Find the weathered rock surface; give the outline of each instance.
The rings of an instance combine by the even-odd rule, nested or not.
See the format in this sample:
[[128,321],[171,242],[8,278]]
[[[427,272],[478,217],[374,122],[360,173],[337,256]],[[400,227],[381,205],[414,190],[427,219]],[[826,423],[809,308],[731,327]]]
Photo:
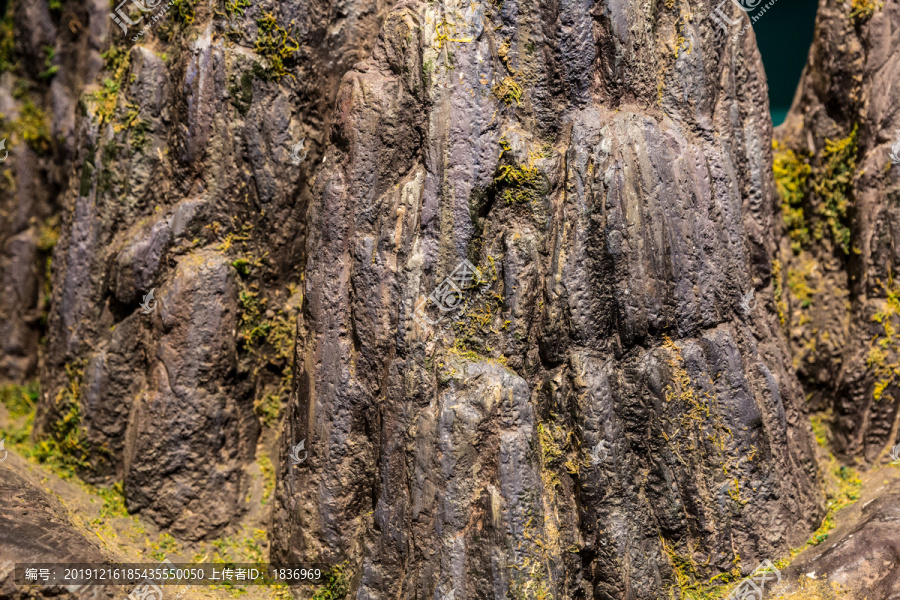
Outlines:
[[0,466],[0,494],[4,500],[0,504],[0,595],[11,600],[39,597],[75,597],[85,600],[116,597],[122,594],[121,588],[116,586],[98,586],[82,587],[71,590],[64,586],[38,585],[31,589],[15,585],[14,574],[16,563],[104,563],[108,558],[69,523],[64,510],[56,501],[8,468]]
[[[891,173],[872,180],[885,137],[860,124],[857,200],[848,214],[853,252],[836,254],[843,216],[820,213],[824,235],[804,246],[831,287],[845,285],[852,308],[842,314],[843,294],[804,308],[797,276],[809,257],[793,256],[776,200],[765,80],[752,34],[729,38],[708,19],[709,3],[445,2],[182,4],[135,46],[109,20],[105,2],[79,9],[86,28],[72,31],[72,54],[86,61],[55,95],[54,127],[70,136],[58,154],[58,188],[46,197],[4,195],[17,220],[0,232],[6,303],[0,369],[18,379],[34,371],[48,244],[41,244],[42,220],[59,211],[61,232],[54,253],[35,439],[55,436],[63,415],[76,414],[90,481],[124,480],[127,506],[186,541],[222,536],[246,513],[250,462],[270,449],[278,473],[270,534],[274,561],[342,563],[355,598],[661,598],[676,595],[679,580],[700,580],[786,554],[820,524],[823,506],[804,397],[792,360],[819,407],[837,407],[842,449],[871,459],[896,431],[893,403],[861,403],[877,379],[856,376],[870,368],[871,307],[854,281],[887,282],[891,223],[878,195]],[[839,38],[827,32],[813,52],[814,61],[785,132],[785,145],[805,143],[823,157],[824,137],[850,135],[849,105],[878,123],[896,123],[887,105],[846,91],[835,101],[819,72],[855,73],[830,61]],[[897,13],[892,5],[852,29],[874,51],[861,62],[875,87],[896,64],[886,41]],[[480,272],[444,300],[462,303],[446,313],[432,296],[465,258]],[[841,8],[824,4],[819,31],[840,33]],[[282,429],[275,449],[258,443],[266,426]],[[309,456],[296,466],[287,453],[302,440]],[[806,310],[823,342],[810,350]],[[303,138],[308,156],[297,166],[289,153]],[[15,177],[26,196],[37,176]],[[276,413],[290,389],[284,420]]]
[[900,142],[900,106],[893,84],[900,79],[900,8],[894,3],[855,2],[851,4],[823,1],[819,6],[814,42],[792,109],[776,136],[781,140],[785,186],[799,186],[788,203],[778,256],[781,263],[782,312],[791,341],[794,363],[815,408],[834,411],[835,445],[842,455],[872,462],[881,458],[898,439],[898,352],[892,329],[896,327],[898,308],[896,290],[898,213],[895,205],[900,196],[900,168],[889,160],[890,147]]
[[788,594],[802,585],[810,586],[810,580],[835,588],[846,595],[842,597],[876,600],[890,600],[900,597],[900,581],[898,577],[897,565],[900,554],[898,524],[900,520],[900,476],[895,468],[889,467],[868,473],[861,499],[836,515],[837,526],[823,543],[808,549],[796,557],[783,575],[786,582],[782,593]]
[[[43,395],[35,426],[35,438],[53,437],[63,416],[77,409],[80,441],[91,464],[80,475],[94,483],[124,478],[127,505],[184,539],[219,537],[247,511],[247,467],[256,458],[261,409],[268,419],[286,397],[291,375],[291,354],[303,261],[308,173],[321,155],[320,144],[341,73],[366,53],[374,38],[381,8],[365,5],[316,3],[231,5],[225,14],[185,1],[134,45],[109,18],[108,10],[90,16],[92,29],[102,30],[103,73],[80,100],[84,109],[76,123],[70,182],[61,195],[61,235],[53,257],[52,303],[41,373]],[[288,152],[303,137],[309,157],[299,166],[292,164]],[[22,264],[34,263],[25,247]]]
[[[6,175],[0,179],[0,334],[0,378],[18,381],[34,376],[38,363],[38,344],[46,328],[45,317],[48,309],[49,259],[59,228],[59,194],[68,184],[72,155],[76,146],[74,136],[78,98],[87,84],[94,81],[102,66],[98,50],[106,35],[107,6],[105,2],[59,4],[51,9],[47,3],[11,2],[7,9],[11,22],[2,24],[4,39],[10,40],[10,46],[4,46],[0,82],[0,127],[8,156],[2,165]],[[103,27],[92,30],[83,24],[92,20]]]
[[[801,390],[786,366],[790,359],[776,322],[769,280],[773,245],[765,237],[773,222],[765,89],[752,37],[725,40],[711,24],[688,18],[679,5],[650,14],[633,5],[523,4],[507,1],[501,7],[476,3],[404,4],[389,15],[372,57],[344,76],[324,165],[318,173],[309,215],[306,302],[300,325],[295,392],[285,432],[273,534],[277,559],[351,561],[355,598],[438,596],[501,597],[655,598],[667,596],[675,584],[673,565],[698,564],[697,579],[731,569],[737,553],[747,567],[803,541],[822,513]],[[464,307],[451,315],[428,303],[424,330],[413,314],[464,258],[482,271],[462,295]],[[309,463],[293,467],[285,450],[305,439]]]

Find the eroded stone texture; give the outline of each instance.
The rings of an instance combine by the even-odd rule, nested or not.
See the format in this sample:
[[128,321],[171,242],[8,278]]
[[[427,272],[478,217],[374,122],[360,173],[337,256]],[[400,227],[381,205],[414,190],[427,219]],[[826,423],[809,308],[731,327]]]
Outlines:
[[12,30],[3,34],[13,38],[12,51],[4,50],[4,60],[13,64],[0,78],[0,129],[7,156],[1,166],[5,176],[0,179],[0,378],[19,381],[36,376],[38,346],[45,329],[49,297],[46,289],[49,285],[50,254],[59,232],[59,194],[68,184],[72,157],[76,144],[74,133],[78,98],[87,83],[94,80],[101,68],[99,50],[106,29],[92,31],[85,27],[86,22],[105,24],[108,8],[105,2],[67,3],[51,10],[47,2],[10,2],[6,9],[11,16]]
[[[41,379],[43,393],[36,420],[35,439],[54,436],[61,418],[78,406],[78,437],[91,465],[79,474],[94,483],[124,478],[127,505],[184,539],[219,537],[247,511],[248,468],[257,455],[261,403],[272,419],[290,386],[290,362],[303,261],[308,178],[320,156],[324,128],[342,72],[369,52],[383,8],[369,3],[304,2],[289,4],[269,2],[227,8],[184,2],[155,23],[149,15],[126,37],[105,12],[89,25],[102,33],[103,71],[80,99],[84,109],[76,122],[70,181],[63,191],[60,239],[53,257],[52,301]],[[294,166],[289,154],[294,143],[305,137],[308,154],[304,163]],[[135,45],[130,38],[148,23],[152,27]],[[34,251],[24,246],[22,263],[28,264]]]
[[[897,325],[896,283],[898,214],[895,205],[900,196],[900,166],[891,164],[890,151],[900,140],[900,105],[897,101],[896,82],[900,80],[900,7],[892,3],[857,3],[852,6],[828,1],[820,3],[813,46],[793,105],[785,123],[778,130],[782,151],[793,150],[801,163],[808,163],[811,169],[794,208],[802,209],[802,224],[781,228],[780,262],[785,326],[791,340],[794,364],[815,408],[834,411],[834,442],[839,453],[872,462],[882,457],[898,438],[898,381],[894,372],[900,357],[891,329]],[[803,237],[802,229],[809,233],[792,251],[791,242]],[[784,176],[785,185],[798,182],[798,177]],[[846,243],[842,248],[840,232],[846,232]]]
[[784,574],[783,597],[787,597],[800,587],[836,587],[847,599],[888,600],[897,597],[900,592],[900,583],[896,567],[900,553],[897,528],[900,506],[900,481],[894,468],[890,467],[869,472],[864,485],[864,492],[858,502],[843,510],[837,517],[838,525],[821,544],[809,548],[795,558]]
[[[309,217],[306,299],[298,340],[295,394],[284,433],[273,534],[275,559],[349,561],[351,592],[358,598],[468,597],[667,598],[674,585],[673,565],[689,557],[699,568],[688,576],[704,579],[731,568],[738,553],[745,570],[803,540],[823,513],[801,389],[786,365],[790,358],[775,317],[770,277],[773,227],[770,134],[765,87],[752,36],[726,40],[711,23],[687,15],[688,7],[574,3],[525,5],[509,0],[501,6],[476,3],[405,4],[389,15],[372,56],[343,77],[324,167],[318,172]],[[466,258],[482,274],[462,292],[465,308],[451,315],[428,305],[424,330],[415,323],[414,310]],[[296,467],[287,460],[287,449],[304,439],[310,460]]]
[[122,586],[87,586],[83,587],[37,584],[32,587],[16,585],[14,577],[16,563],[73,564],[95,563],[104,564],[109,559],[80,532],[71,525],[65,511],[54,498],[50,497],[18,474],[4,466],[0,470],[0,492],[4,501],[0,505],[0,592],[4,597],[14,600],[29,598],[78,598],[82,600],[95,600],[119,597],[125,593]]

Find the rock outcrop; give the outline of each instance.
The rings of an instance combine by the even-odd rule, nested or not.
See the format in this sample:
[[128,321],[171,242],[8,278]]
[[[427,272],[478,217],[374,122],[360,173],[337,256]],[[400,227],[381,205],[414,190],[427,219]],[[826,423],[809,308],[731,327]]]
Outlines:
[[[878,90],[828,97],[836,36],[818,36],[798,99],[773,158],[765,79],[752,32],[728,36],[709,17],[710,3],[458,2],[196,4],[182,0],[122,35],[104,3],[64,9],[79,16],[55,81],[69,82],[53,121],[65,140],[41,175],[59,185],[27,199],[3,187],[3,203],[20,211],[1,231],[4,288],[25,290],[0,300],[0,313],[10,316],[0,362],[6,377],[26,378],[39,362],[42,392],[33,438],[63,444],[82,478],[95,483],[123,480],[127,508],[188,542],[231,532],[245,514],[254,461],[271,454],[277,472],[270,535],[273,561],[339,564],[353,598],[663,598],[720,574],[738,575],[803,543],[825,513],[804,395],[812,392],[816,409],[835,406],[840,449],[872,459],[896,431],[893,403],[860,403],[885,373],[869,357],[879,347],[891,366],[892,335],[870,344],[871,330],[891,322],[890,207],[880,199],[886,124],[896,122]],[[858,65],[874,85],[893,64],[885,32],[897,13],[892,4],[864,21],[848,17],[857,41],[870,39],[871,57],[833,68],[851,80]],[[786,208],[817,215],[820,227],[805,239],[782,216],[777,194],[806,172],[801,143],[818,157]],[[808,304],[798,278],[807,260],[816,260],[824,283],[849,290],[850,312],[842,314],[843,296]],[[39,241],[55,213],[60,224],[48,281],[42,266],[52,244]],[[818,30],[833,31],[841,9],[824,3]],[[870,291],[884,282],[884,302],[862,301],[847,280]],[[865,108],[884,126],[852,125]],[[16,185],[36,187],[39,176],[16,171]],[[39,291],[46,285],[50,305],[44,326]],[[887,316],[872,326],[870,309],[877,305]],[[52,10],[41,1],[16,15]],[[810,349],[810,326],[823,342]],[[304,443],[300,465],[289,452]]]
[[114,598],[122,593],[120,586],[67,586],[37,583],[30,587],[15,584],[15,563],[104,563],[109,559],[69,523],[64,510],[57,502],[18,474],[4,466],[0,471],[0,490],[3,500],[0,510],[0,540],[0,593],[5,598],[16,600],[38,597],[43,593],[48,597],[75,597],[91,600]]
[[836,449],[845,457],[871,463],[884,456],[898,438],[898,351],[894,334],[900,310],[894,278],[898,257],[896,248],[897,214],[895,204],[900,195],[900,168],[890,161],[891,146],[900,142],[900,105],[892,83],[900,79],[900,7],[895,3],[842,3],[822,1],[819,6],[814,43],[790,113],[778,132],[775,167],[782,193],[784,221],[779,252],[779,311],[791,340],[795,366],[816,410],[832,410]]
[[[358,598],[434,596],[499,597],[661,597],[678,584],[731,570],[739,554],[746,569],[804,539],[822,514],[802,393],[788,367],[790,358],[775,317],[770,274],[773,246],[765,234],[774,224],[765,88],[752,36],[727,40],[710,23],[690,18],[685,7],[657,5],[651,15],[632,6],[529,5],[508,1],[500,5],[407,3],[390,13],[372,57],[344,76],[323,168],[318,173],[309,215],[305,299],[297,351],[298,372],[285,431],[272,542],[278,559],[351,561]],[[480,271],[448,296],[447,280],[466,259]],[[288,462],[286,449],[304,439],[311,459],[299,467]]]

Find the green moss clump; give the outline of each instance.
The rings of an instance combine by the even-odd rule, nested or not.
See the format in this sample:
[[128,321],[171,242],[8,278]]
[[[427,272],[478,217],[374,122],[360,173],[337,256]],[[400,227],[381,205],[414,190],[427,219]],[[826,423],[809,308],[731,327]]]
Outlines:
[[873,0],[851,0],[851,9],[850,18],[854,23],[856,25],[861,25],[870,19],[874,14],[877,9],[881,8],[882,4],[878,3]]
[[51,140],[48,122],[45,113],[33,103],[30,99],[26,99],[21,108],[20,115],[17,128],[25,141],[38,155],[45,156],[49,154],[51,150]]
[[888,387],[895,383],[900,372],[900,347],[898,347],[896,318],[900,313],[900,288],[894,284],[893,277],[889,276],[887,285],[878,280],[886,295],[882,310],[877,311],[872,317],[872,321],[880,324],[882,329],[871,342],[866,362],[867,367],[872,371],[875,381],[873,392],[873,397],[877,402],[883,397],[893,403],[895,398],[888,392]]
[[65,364],[65,370],[69,382],[67,387],[59,391],[55,401],[58,420],[50,426],[47,437],[38,441],[33,448],[24,448],[23,452],[26,456],[50,467],[56,474],[65,479],[70,479],[80,470],[86,470],[91,466],[88,460],[89,454],[83,432],[81,430],[80,398],[81,392],[80,388],[83,377],[83,369],[77,364]]
[[[817,291],[809,286],[807,278],[813,269],[809,268],[805,270],[788,269],[788,284],[792,294],[800,301],[802,308],[807,308],[811,306],[813,298]],[[816,263],[811,263],[813,267]]]
[[39,77],[44,80],[50,80],[59,72],[59,65],[53,65],[52,63],[55,56],[55,48],[52,46],[44,46],[44,51],[46,55],[45,60],[45,64],[46,70],[40,73]]
[[[817,211],[829,228],[834,242],[845,254],[849,254],[851,232],[846,223],[847,209],[851,201],[852,181],[857,162],[857,126],[855,124],[848,138],[833,141],[826,138],[826,146],[821,157],[821,164],[816,173],[812,191],[823,201]],[[821,232],[817,232],[816,237],[821,238]]]
[[261,502],[263,504],[267,503],[275,487],[275,470],[269,456],[263,453],[259,454],[258,461],[263,478],[264,486]]
[[346,573],[348,565],[348,560],[338,565],[332,567],[326,577],[326,583],[313,594],[311,600],[342,600],[349,594],[350,588],[350,583]]
[[111,76],[104,79],[100,90],[87,95],[87,97],[97,103],[97,112],[102,123],[111,121],[115,113],[118,99],[118,93],[123,83],[130,64],[129,53],[116,47],[112,47],[101,55],[105,62],[105,69]]
[[250,290],[242,290],[239,295],[239,303],[241,308],[240,335],[244,341],[244,350],[249,351],[261,340],[265,340],[271,326],[268,322],[262,319],[262,312],[267,302],[265,298],[260,299],[258,293]]
[[37,381],[33,381],[22,385],[11,384],[0,387],[0,400],[5,406],[9,414],[10,418],[15,419],[26,416],[34,412],[39,396],[39,385]]
[[810,415],[811,427],[818,445],[823,448],[827,448],[827,426],[826,424],[829,419],[829,415],[822,413]]
[[103,506],[99,517],[93,523],[98,524],[108,518],[113,517],[129,517],[126,507],[123,486],[123,482],[120,481],[109,487],[103,488],[98,488],[97,492],[103,501]]
[[492,93],[506,104],[519,106],[521,103],[523,91],[520,85],[511,77],[507,76],[500,83],[496,84],[492,87]]
[[292,60],[294,55],[299,49],[299,43],[291,36],[287,30],[277,23],[275,16],[270,12],[262,15],[257,21],[259,32],[255,45],[255,50],[268,61],[267,76],[274,81],[280,81],[284,76],[289,75],[286,66]]
[[255,411],[260,420],[261,424],[265,427],[272,427],[279,419],[281,412],[281,396],[278,394],[270,393],[255,401],[254,406]]
[[777,189],[782,201],[781,207],[783,219],[788,231],[794,253],[799,253],[803,245],[808,243],[810,238],[801,204],[806,196],[807,188],[807,180],[811,173],[811,168],[807,162],[790,149],[781,148],[777,141],[773,141],[773,148],[775,152],[773,163],[773,171]]
[[225,10],[229,17],[229,19],[235,15],[243,16],[246,8],[251,7],[251,2],[248,0],[233,0],[230,2],[225,1]]
[[521,167],[510,165],[501,165],[493,182],[500,191],[500,197],[508,204],[531,202],[543,188],[543,176],[537,168],[531,167]]
[[195,14],[193,4],[190,0],[175,0],[173,7],[174,10],[170,11],[176,23],[179,23],[185,26],[192,24],[195,18]]
[[151,556],[155,560],[160,561],[164,560],[169,553],[179,553],[181,550],[180,546],[176,539],[167,532],[163,532],[156,543],[151,544],[152,551]]
[[231,87],[229,91],[231,100],[241,115],[245,116],[248,112],[253,99],[253,92],[252,88],[253,76],[251,72],[248,71],[241,74],[239,84]]

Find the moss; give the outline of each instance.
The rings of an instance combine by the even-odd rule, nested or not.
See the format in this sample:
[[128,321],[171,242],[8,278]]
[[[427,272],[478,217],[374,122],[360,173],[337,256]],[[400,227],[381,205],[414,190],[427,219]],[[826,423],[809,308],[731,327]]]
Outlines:
[[540,171],[533,167],[519,167],[508,165],[502,165],[494,181],[500,190],[500,197],[508,204],[529,202],[538,196],[543,186],[543,177]]
[[900,287],[896,286],[890,274],[886,285],[877,279],[885,294],[885,298],[881,309],[871,316],[871,321],[877,323],[881,326],[881,331],[871,340],[866,362],[866,366],[872,373],[875,381],[873,391],[873,398],[877,401],[884,397],[893,403],[894,399],[892,395],[888,390],[892,390],[896,387],[897,379],[900,374],[900,350],[896,336],[897,330],[897,319],[900,314]]
[[110,122],[115,114],[118,100],[118,95],[130,65],[130,57],[126,51],[113,46],[101,55],[105,62],[105,69],[110,76],[103,79],[103,83],[100,90],[87,95],[87,97],[96,103],[96,111],[101,123]]
[[15,72],[18,67],[17,58],[17,53],[15,49],[15,36],[11,10],[7,10],[7,16],[0,21],[0,73],[9,72]]
[[44,51],[46,55],[44,64],[47,69],[39,74],[39,78],[46,81],[50,80],[59,72],[59,65],[53,65],[52,63],[55,56],[55,48],[52,46],[44,46]]
[[59,215],[50,216],[46,221],[41,222],[38,227],[38,235],[37,248],[40,253],[50,253],[57,243],[60,233],[60,222]]
[[233,0],[229,2],[225,1],[225,10],[229,17],[229,19],[235,15],[242,16],[244,15],[245,9],[251,7],[251,2],[248,0]]
[[263,478],[263,493],[261,502],[264,506],[268,501],[275,487],[275,470],[271,461],[268,455],[264,453],[259,454],[258,461]]
[[848,591],[835,582],[829,582],[825,579],[818,579],[814,580],[806,577],[800,577],[797,581],[797,588],[788,593],[790,595],[778,595],[771,598],[771,600],[835,600],[839,598],[847,598]]
[[836,512],[859,499],[862,483],[856,471],[850,467],[839,465],[832,455],[831,460],[830,478],[836,485],[836,492],[827,492],[826,497],[826,514],[821,525],[813,535],[807,545],[817,545],[828,538],[831,530],[835,527],[834,516]]
[[34,104],[31,98],[28,82],[24,80],[18,80],[12,96],[19,102],[18,118],[10,122],[0,113],[0,127],[13,131],[19,136],[40,156],[48,156],[52,150],[52,143],[48,120],[44,111]]
[[730,583],[741,579],[740,561],[736,557],[732,570],[718,575],[708,580],[704,580],[700,575],[700,567],[692,557],[693,553],[689,547],[687,555],[681,555],[675,550],[674,546],[661,537],[660,544],[662,551],[668,558],[672,568],[676,586],[681,600],[716,600],[724,598],[730,587]]
[[[851,233],[847,223],[847,210],[851,202],[852,182],[857,160],[857,127],[855,124],[848,137],[835,141],[826,138],[826,146],[821,156],[820,164],[815,173],[812,189],[816,196],[822,200],[822,204],[818,207],[817,213],[828,227],[834,242],[845,254],[849,254]],[[817,238],[821,238],[821,231],[813,231]]]
[[230,97],[232,102],[242,116],[247,114],[252,103],[253,97],[252,83],[254,77],[252,73],[248,71],[241,74],[239,85],[233,86],[230,90]]
[[[499,141],[501,147],[500,164],[487,191],[487,195],[502,199],[507,205],[518,204],[529,204],[543,196],[548,192],[547,180],[543,173],[531,164],[521,166],[512,163],[508,156],[510,149],[509,143],[504,138]],[[540,153],[536,155],[530,154],[529,164],[533,161],[534,156],[542,157]]]
[[179,544],[176,539],[167,532],[161,533],[157,542],[151,544],[152,551],[150,554],[154,560],[161,561],[165,559],[168,554],[173,553],[180,553],[181,549]]
[[268,301],[264,298],[260,298],[258,293],[250,290],[242,290],[239,295],[239,303],[241,308],[240,329],[240,336],[244,341],[244,350],[249,351],[261,340],[265,340],[271,325],[262,319],[262,311]]
[[860,25],[866,22],[874,15],[875,11],[883,6],[882,3],[878,3],[873,0],[851,0],[851,7],[850,20],[856,25]]
[[500,83],[496,84],[492,87],[492,93],[498,98],[506,104],[512,106],[512,105],[519,106],[521,103],[523,91],[520,85],[511,77],[507,76]]
[[65,364],[68,385],[59,391],[55,400],[55,410],[59,417],[50,427],[45,438],[39,441],[31,448],[23,449],[27,457],[47,466],[63,479],[70,479],[79,471],[88,469],[91,465],[88,461],[89,453],[83,433],[80,428],[81,422],[80,403],[81,391],[80,387],[83,377],[83,370],[79,363]]
[[810,241],[810,235],[807,227],[803,209],[801,205],[807,193],[807,182],[811,172],[811,168],[807,161],[800,157],[791,149],[782,148],[777,141],[773,141],[773,147],[775,151],[773,163],[773,171],[777,189],[782,201],[781,206],[782,216],[790,238],[792,247],[795,253],[799,253],[801,247]]
[[299,49],[299,44],[284,27],[278,24],[275,16],[270,12],[266,12],[257,21],[259,31],[255,46],[255,51],[265,58],[268,63],[267,76],[274,81],[280,81],[284,76],[288,75],[287,66],[293,59],[294,55]]
[[90,194],[93,182],[93,176],[95,168],[95,150],[93,146],[88,145],[87,152],[82,168],[79,187],[79,196],[86,197]]
[[13,17],[13,3],[9,3],[4,16],[0,23],[0,73],[5,72],[13,72],[16,67],[15,34],[15,27]]
[[270,393],[255,401],[254,408],[262,426],[269,428],[276,424],[280,416],[282,403],[281,398],[278,394]]
[[792,294],[800,303],[802,308],[807,308],[811,306],[813,298],[817,291],[809,286],[808,282],[808,278],[815,266],[814,261],[807,261],[804,269],[788,269],[788,285]]
[[0,402],[3,403],[12,419],[17,419],[21,417],[25,417],[34,412],[39,396],[39,385],[36,380],[23,385],[11,384],[3,385],[0,389]]
[[325,584],[315,591],[310,600],[342,600],[350,593],[350,582],[346,572],[348,568],[348,560],[331,568],[325,578],[326,580]]
[[554,423],[538,423],[537,431],[538,433],[538,440],[541,447],[543,462],[545,467],[550,466],[557,462],[563,454],[559,440],[565,437],[564,433],[561,427]]
[[182,25],[187,26],[193,23],[196,17],[193,4],[190,0],[174,0],[170,13],[173,17],[173,21]]
[[108,518],[113,517],[128,517],[129,514],[126,508],[123,486],[123,482],[120,481],[109,487],[102,488],[98,488],[97,492],[103,501],[103,505],[99,517],[94,520],[93,524],[98,524]]
[[827,423],[830,419],[830,415],[827,413],[819,413],[810,416],[811,427],[818,445],[823,448],[827,448],[828,440],[828,432]]

